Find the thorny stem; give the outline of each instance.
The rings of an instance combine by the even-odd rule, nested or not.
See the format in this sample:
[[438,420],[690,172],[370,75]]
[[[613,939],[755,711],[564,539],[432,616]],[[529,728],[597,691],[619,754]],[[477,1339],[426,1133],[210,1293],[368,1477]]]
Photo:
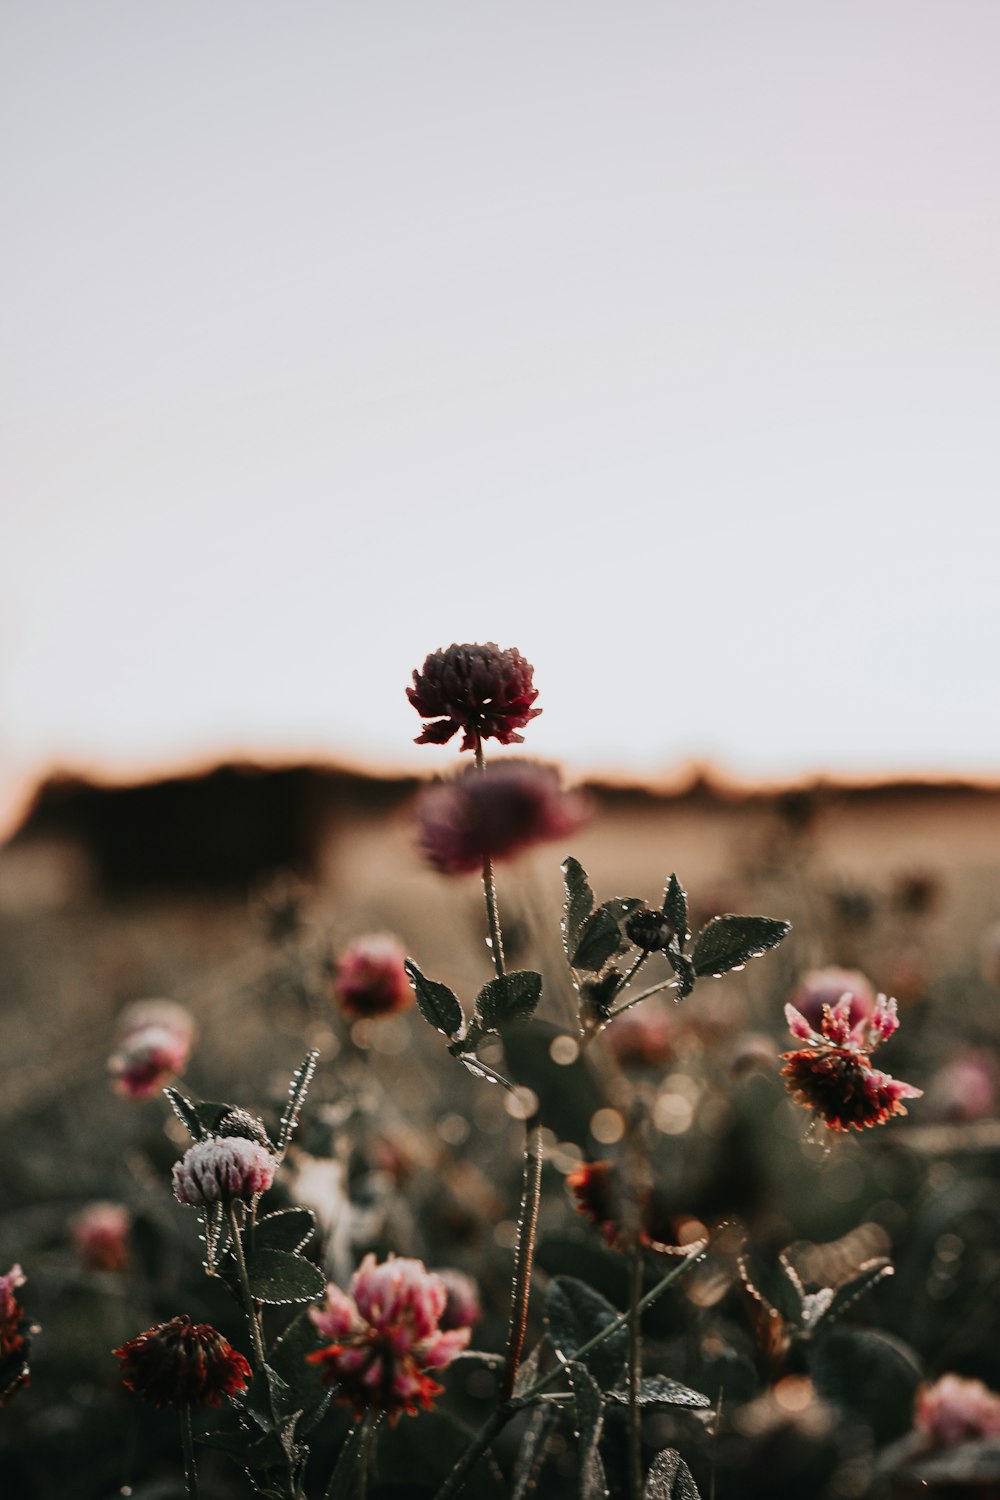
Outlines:
[[641,1500],[643,1485],[641,1450],[641,1410],[639,1399],[642,1374],[642,1346],[640,1302],[642,1294],[644,1265],[641,1239],[636,1231],[632,1251],[629,1311],[628,1390],[628,1451],[630,1500]]
[[[514,1415],[529,1406],[564,1374],[565,1359],[525,1392],[502,1403],[483,1426],[435,1496],[435,1500],[453,1500],[461,1492],[473,1467],[489,1449],[497,1435]],[[636,1313],[640,1314],[657,1300],[681,1275],[704,1257],[707,1248],[703,1244],[691,1252],[636,1303]],[[581,1361],[595,1349],[627,1325],[632,1314],[631,1308],[602,1329],[575,1352],[573,1361]]]
[[504,1375],[501,1390],[501,1402],[507,1402],[512,1396],[525,1336],[540,1198],[543,1156],[541,1119],[537,1113],[525,1122],[525,1137],[522,1192],[519,1216],[512,1303],[508,1329]]
[[199,1494],[198,1478],[194,1452],[190,1406],[184,1404],[179,1410],[185,1484],[189,1500],[198,1500]]

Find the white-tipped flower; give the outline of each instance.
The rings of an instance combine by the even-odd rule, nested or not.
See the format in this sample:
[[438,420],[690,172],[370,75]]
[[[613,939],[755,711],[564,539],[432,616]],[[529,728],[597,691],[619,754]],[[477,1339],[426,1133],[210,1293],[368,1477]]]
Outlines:
[[259,1143],[239,1136],[223,1138],[212,1136],[193,1145],[173,1168],[173,1184],[175,1196],[180,1202],[191,1206],[206,1207],[219,1203],[227,1205],[236,1200],[250,1201],[271,1186],[278,1163],[272,1153]]

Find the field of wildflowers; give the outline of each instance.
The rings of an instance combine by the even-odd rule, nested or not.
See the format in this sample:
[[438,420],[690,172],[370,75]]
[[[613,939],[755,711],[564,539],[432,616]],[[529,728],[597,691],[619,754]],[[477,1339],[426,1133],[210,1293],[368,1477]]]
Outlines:
[[[457,644],[428,656],[406,691],[443,773],[414,808],[414,839],[447,890],[479,885],[487,969],[466,994],[390,930],[331,935],[294,881],[278,882],[256,902],[253,926],[178,999],[135,999],[63,1075],[8,1079],[0,1251],[0,1459],[5,1495],[88,1500],[260,1495],[286,1500],[561,1496],[594,1500],[861,1500],[1000,1495],[1000,1202],[995,954],[978,948],[961,983],[977,1004],[961,1009],[933,971],[908,973],[897,1001],[854,965],[868,929],[867,958],[879,980],[878,900],[902,923],[923,924],[936,896],[928,879],[889,894],[797,892],[793,914],[720,911],[667,867],[656,893],[597,893],[571,847],[591,808],[550,766],[493,749],[520,743],[541,709],[532,667],[517,649]],[[71,930],[22,936],[7,977],[35,1005],[38,977],[70,962]],[[561,860],[564,907],[550,932],[517,884],[523,855]]]

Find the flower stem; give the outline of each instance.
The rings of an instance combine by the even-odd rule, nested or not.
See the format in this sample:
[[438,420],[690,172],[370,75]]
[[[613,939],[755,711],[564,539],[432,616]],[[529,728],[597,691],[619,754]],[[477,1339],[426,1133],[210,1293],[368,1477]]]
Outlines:
[[231,1235],[238,1271],[244,1309],[249,1325],[258,1375],[262,1380],[266,1380],[265,1366],[266,1360],[258,1313],[254,1299],[252,1295],[239,1225],[234,1204],[230,1204],[229,1211]]
[[194,1453],[190,1405],[183,1405],[179,1409],[185,1484],[189,1500],[198,1500],[199,1492],[197,1471]]
[[636,1231],[632,1252],[629,1312],[628,1390],[628,1452],[630,1500],[641,1500],[643,1485],[641,1447],[641,1411],[639,1396],[642,1374],[642,1345],[640,1304],[642,1293],[644,1264],[642,1243]]
[[522,1191],[519,1216],[512,1302],[508,1330],[504,1373],[501,1391],[501,1402],[508,1402],[512,1396],[524,1342],[528,1313],[531,1279],[540,1199],[543,1155],[541,1118],[536,1112],[525,1124],[525,1136]]
[[[489,854],[484,854],[482,864],[482,877],[489,930],[492,959],[497,977],[502,978],[505,973],[505,967],[495,879],[492,859]],[[485,763],[481,740],[477,736],[475,746],[475,762],[478,773],[483,774],[485,770]]]
[[435,1500],[452,1500],[460,1494],[475,1465],[489,1450],[495,1438],[520,1406],[503,1404],[495,1411],[478,1432],[435,1496]]

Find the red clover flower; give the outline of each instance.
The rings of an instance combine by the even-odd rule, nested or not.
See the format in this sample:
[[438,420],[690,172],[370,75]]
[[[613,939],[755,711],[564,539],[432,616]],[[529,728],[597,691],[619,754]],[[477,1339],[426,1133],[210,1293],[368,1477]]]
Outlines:
[[464,733],[461,750],[475,749],[478,742],[491,737],[503,744],[524,742],[518,731],[542,711],[532,706],[539,693],[533,686],[533,668],[515,648],[502,650],[495,644],[455,644],[428,655],[421,670],[413,672],[413,686],[406,689],[408,699],[426,723],[416,743],[445,744],[460,728]]
[[395,937],[383,934],[374,934],[359,938],[349,945],[336,963],[333,985],[335,999],[347,1015],[359,1018],[371,1018],[391,1014],[404,1009],[413,1002],[413,992],[404,968],[405,952]]
[[128,1267],[130,1260],[128,1241],[131,1219],[129,1211],[123,1204],[107,1201],[95,1201],[82,1210],[71,1222],[70,1227],[73,1244],[81,1264],[88,1270],[121,1271]]
[[529,761],[511,761],[489,764],[481,775],[470,766],[453,780],[432,786],[421,797],[417,811],[419,847],[430,864],[441,873],[458,874],[481,870],[484,859],[499,860],[511,858],[536,844],[566,837],[580,829],[589,817],[589,804],[582,794],[562,790],[556,769]]
[[119,1021],[119,1046],[108,1062],[116,1091],[134,1099],[144,1099],[157,1092],[185,1069],[189,1058],[195,1035],[194,1021],[185,1008],[171,1001],[155,999],[137,1002],[126,1009]]
[[426,1372],[445,1368],[470,1341],[469,1326],[444,1330],[439,1326],[449,1298],[446,1283],[416,1259],[391,1257],[380,1265],[370,1253],[351,1279],[349,1294],[329,1283],[324,1305],[309,1312],[315,1328],[331,1343],[306,1357],[319,1367],[323,1383],[337,1387],[336,1399],[352,1407],[359,1418],[370,1410],[385,1412],[393,1423],[401,1413],[416,1414],[418,1402],[427,1408],[443,1388]]
[[241,1136],[220,1137],[211,1136],[192,1145],[173,1169],[174,1195],[183,1204],[204,1208],[219,1202],[227,1206],[237,1199],[249,1202],[271,1186],[278,1163],[270,1151],[258,1142]]
[[246,1358],[234,1349],[215,1328],[207,1324],[193,1324],[189,1317],[183,1315],[152,1328],[112,1352],[123,1361],[122,1380],[126,1387],[158,1407],[168,1406],[201,1410],[205,1405],[220,1406],[223,1398],[242,1390],[251,1379],[251,1368]]
[[860,1130],[885,1123],[894,1115],[907,1113],[903,1100],[921,1097],[923,1091],[871,1067],[870,1054],[893,1034],[898,1026],[896,1001],[879,994],[871,1014],[852,1022],[852,996],[848,993],[833,1006],[824,1005],[818,1031],[792,1004],[785,1007],[786,1018],[793,1037],[808,1044],[805,1048],[781,1054],[786,1065],[782,1070],[793,1098],[821,1118],[829,1129],[837,1131]]
[[929,1438],[936,1447],[948,1448],[970,1440],[1000,1438],[1000,1396],[978,1380],[965,1378],[955,1374],[946,1374],[931,1385],[923,1387],[917,1397],[914,1420],[915,1429]]

